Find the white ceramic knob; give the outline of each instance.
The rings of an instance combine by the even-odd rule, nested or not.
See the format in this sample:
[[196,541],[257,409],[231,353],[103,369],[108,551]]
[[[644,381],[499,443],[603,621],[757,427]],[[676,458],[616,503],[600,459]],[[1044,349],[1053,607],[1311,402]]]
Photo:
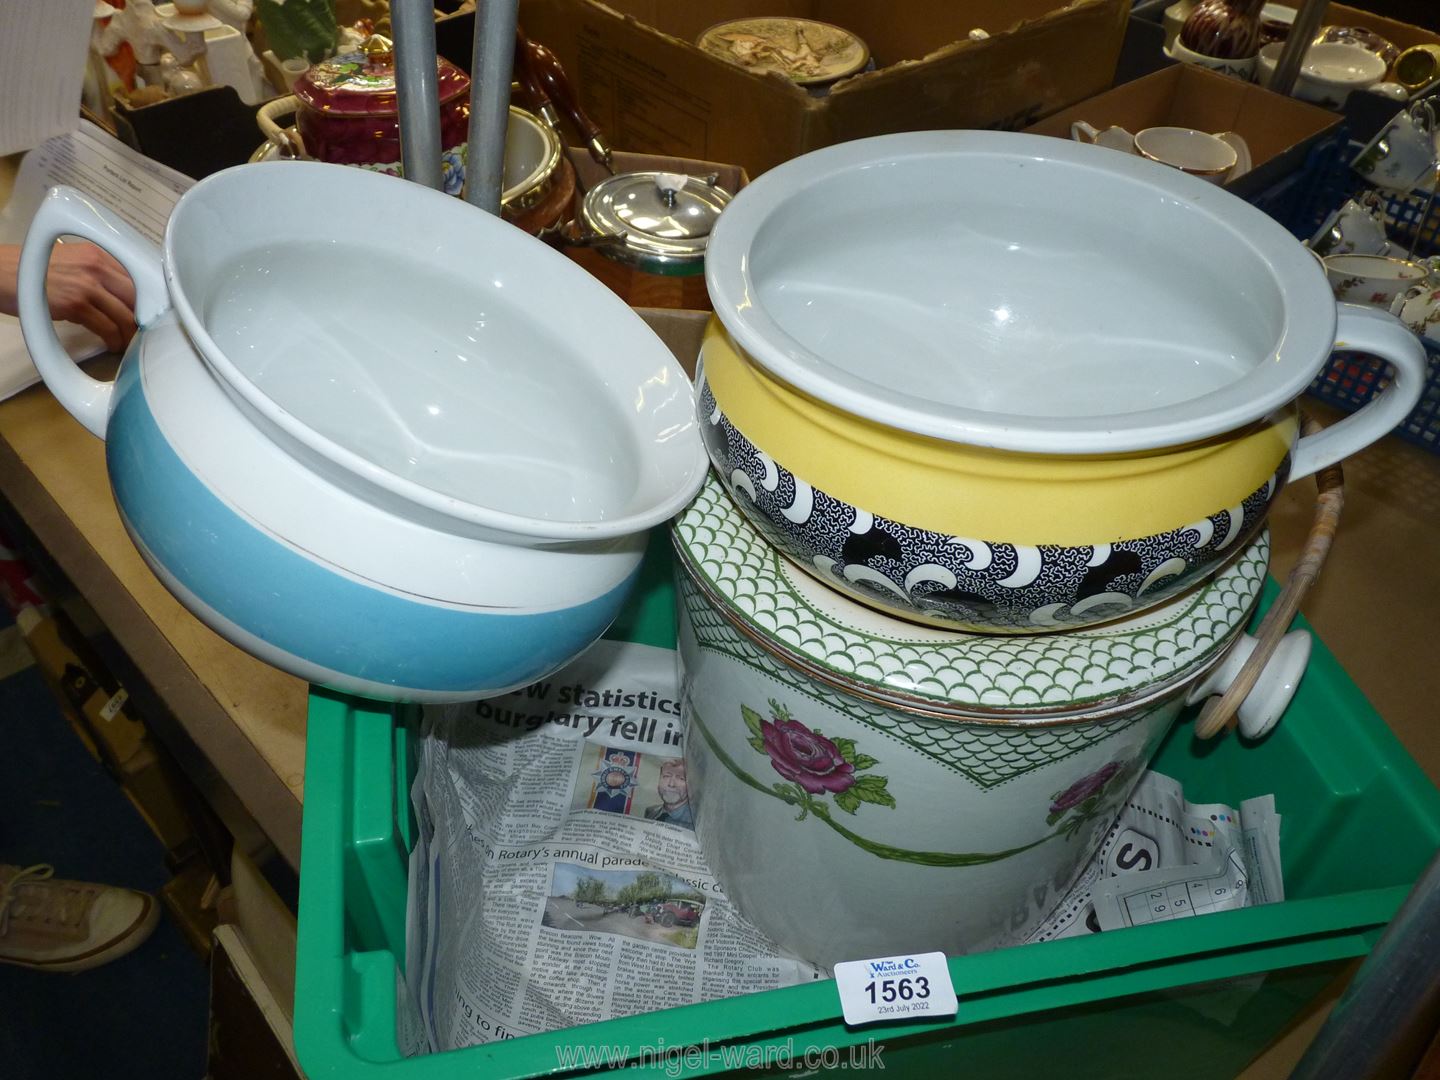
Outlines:
[[[1311,635],[1305,631],[1296,629],[1283,637],[1238,710],[1238,724],[1241,734],[1250,739],[1260,739],[1274,727],[1290,703],[1307,666],[1311,648]],[[1258,644],[1256,637],[1245,633],[1237,642],[1225,659],[1202,681],[1191,690],[1186,703],[1194,704],[1214,695],[1223,694],[1236,678]]]
[[1289,632],[1281,640],[1253,688],[1238,710],[1240,733],[1248,738],[1259,739],[1273,728],[1289,705],[1307,666],[1312,644],[1311,635],[1303,629]]

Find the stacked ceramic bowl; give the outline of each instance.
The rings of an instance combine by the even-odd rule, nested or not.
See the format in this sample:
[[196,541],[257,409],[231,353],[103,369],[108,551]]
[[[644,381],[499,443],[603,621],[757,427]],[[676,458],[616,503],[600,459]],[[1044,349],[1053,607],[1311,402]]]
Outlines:
[[[731,897],[765,932],[816,963],[934,949],[956,954],[1023,940],[1056,903],[1092,854],[1180,708],[1225,687],[1254,646],[1244,633],[1269,562],[1264,520],[1280,489],[1380,437],[1412,408],[1424,377],[1424,354],[1395,319],[1334,301],[1314,258],[1268,217],[1213,186],[1150,163],[1059,140],[1000,133],[926,132],[863,140],[812,153],[767,173],[737,197],[712,234],[706,277],[716,311],[700,354],[700,421],[715,476],[675,528],[682,578],[681,648],[701,838]],[[1314,436],[1299,438],[1295,400],[1327,358],[1338,337],[1393,364],[1395,380],[1368,408]],[[1297,634],[1277,653],[1241,711],[1241,731],[1258,737],[1280,716],[1303,669],[1309,641]]]
[[[617,296],[548,245],[459,200],[375,173],[334,164],[297,162],[246,165],[207,177],[181,197],[167,223],[163,253],[98,202],[68,187],[51,190],[34,217],[22,254],[17,291],[29,353],[59,402],[106,444],[106,464],[121,519],[147,565],[185,607],[232,644],[311,683],[385,700],[462,701],[504,693],[564,666],[606,631],[635,583],[649,530],[687,505],[706,475],[691,385],[667,348]],[[66,356],[50,321],[45,268],[57,237],[89,238],[115,255],[135,281],[141,326],[112,383],[93,380]]]

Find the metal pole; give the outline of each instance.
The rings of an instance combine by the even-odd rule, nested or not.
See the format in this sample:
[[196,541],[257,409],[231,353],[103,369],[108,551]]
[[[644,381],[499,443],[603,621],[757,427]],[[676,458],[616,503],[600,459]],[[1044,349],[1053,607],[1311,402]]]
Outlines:
[[510,88],[516,40],[518,0],[477,0],[473,54],[465,197],[468,202],[492,214],[500,214],[506,129],[508,125]]
[[405,178],[438,190],[443,187],[438,96],[438,80],[433,0],[391,0],[391,14],[395,51],[395,71],[403,169]]
[[1410,1076],[1433,1035],[1440,1016],[1440,854],[1436,855],[1361,967],[1292,1074],[1289,1080],[1364,1080],[1392,1076]]
[[1289,95],[1298,76],[1306,52],[1316,36],[1329,0],[1302,0],[1299,6],[1276,67],[1267,85],[1269,89],[1280,94]]

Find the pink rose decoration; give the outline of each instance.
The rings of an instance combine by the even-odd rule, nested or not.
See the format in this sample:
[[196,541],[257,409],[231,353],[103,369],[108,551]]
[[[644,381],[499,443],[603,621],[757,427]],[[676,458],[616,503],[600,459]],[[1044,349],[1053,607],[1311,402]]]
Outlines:
[[1077,781],[1064,791],[1054,797],[1050,811],[1052,815],[1061,813],[1083,802],[1091,796],[1101,791],[1106,785],[1122,768],[1118,762],[1111,762],[1096,772]]
[[833,742],[794,720],[778,718],[773,722],[761,720],[761,737],[774,769],[783,777],[796,783],[809,794],[840,793],[850,789],[856,782],[854,766],[846,762]]

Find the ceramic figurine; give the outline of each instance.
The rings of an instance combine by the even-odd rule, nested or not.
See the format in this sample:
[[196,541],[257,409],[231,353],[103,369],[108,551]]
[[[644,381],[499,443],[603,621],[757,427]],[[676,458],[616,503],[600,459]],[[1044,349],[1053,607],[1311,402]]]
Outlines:
[[208,12],[224,24],[244,33],[254,12],[254,0],[209,0],[207,7]]
[[264,67],[251,46],[246,30],[254,11],[254,0],[209,0],[207,10],[221,25],[208,29],[204,33],[206,63],[212,84],[232,86],[245,104],[254,106],[274,95],[265,77]]
[[1181,28],[1179,39],[1186,47],[1203,56],[1221,59],[1244,59],[1253,57],[1258,53],[1261,43],[1261,11],[1264,0],[1200,0]]
[[204,32],[225,25],[206,10],[205,0],[179,0],[175,4],[156,4],[156,10],[161,16],[162,24],[176,35],[176,39],[169,49],[183,66],[194,65],[205,52]]
[[207,8],[207,0],[172,0],[172,2],[157,5],[157,10],[162,16],[162,20],[169,29],[184,33],[202,32],[221,23]]
[[123,81],[117,71],[108,63],[101,46],[110,20],[118,10],[105,0],[96,0],[92,18],[91,42],[83,88],[83,104],[93,113],[99,116],[109,115],[114,93],[123,89]]
[[174,53],[167,53],[162,55],[159,67],[161,75],[161,83],[170,95],[177,96],[204,88],[206,82],[194,68],[184,64]]
[[[123,50],[130,52],[139,75],[149,85],[162,85],[163,79],[160,67],[162,56],[181,44],[179,36],[165,26],[153,0],[128,0],[125,7],[115,10],[108,23],[92,38],[92,47],[101,57],[110,58]],[[128,77],[121,71],[127,90],[135,87],[135,70]]]
[[273,96],[264,75],[263,68],[243,32],[227,25],[205,31],[204,39],[206,62],[212,84],[232,86],[245,105],[256,105]]
[[[133,105],[137,81],[150,88],[144,100],[158,99],[157,91],[168,95],[191,92],[206,86],[206,79],[194,64],[205,52],[204,30],[224,25],[205,11],[203,3],[195,10],[195,0],[185,0],[185,6],[157,5],[151,0],[129,0],[122,9],[112,8],[107,23],[98,26],[92,37],[92,51],[118,67],[112,58],[120,57],[119,74]],[[127,52],[133,59],[128,75],[123,57]]]

